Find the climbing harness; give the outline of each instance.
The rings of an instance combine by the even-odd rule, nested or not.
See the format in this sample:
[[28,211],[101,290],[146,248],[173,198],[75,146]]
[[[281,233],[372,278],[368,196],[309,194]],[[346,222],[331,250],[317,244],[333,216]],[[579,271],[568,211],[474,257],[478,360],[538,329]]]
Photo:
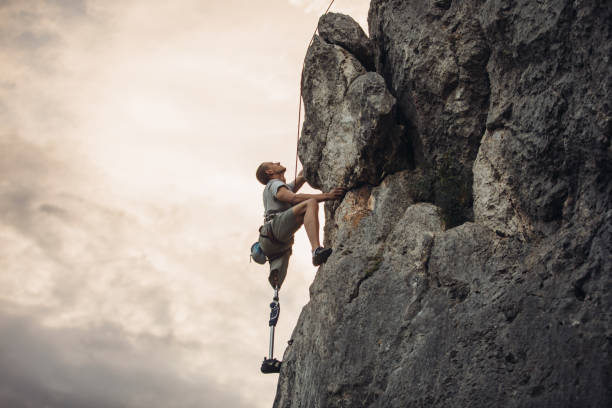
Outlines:
[[279,287],[275,285],[273,301],[270,304],[270,317],[269,322],[270,332],[269,357],[264,359],[261,368],[261,372],[265,374],[274,373],[279,373],[282,362],[273,357],[274,347],[274,339],[275,327],[278,321],[280,313],[280,307],[278,293]]
[[[258,240],[251,245],[250,254],[250,260],[254,260],[257,264],[265,264],[269,260],[273,260],[283,255],[285,251],[278,253],[273,256],[267,256],[264,252]],[[260,236],[268,239],[273,242],[278,243],[279,241],[272,235],[272,231],[268,224],[274,217],[282,211],[277,211],[275,212],[271,212],[265,216],[265,223],[259,229]]]
[[[302,91],[301,80],[305,66],[305,59],[304,57],[300,78],[299,106],[298,111],[297,137],[296,146],[295,166],[294,175],[294,180],[297,179],[297,172],[298,154],[300,134],[301,119],[302,103]],[[311,46],[318,29],[318,26],[317,26],[309,42],[307,49]],[[335,0],[332,0],[323,15],[327,14],[331,8]]]

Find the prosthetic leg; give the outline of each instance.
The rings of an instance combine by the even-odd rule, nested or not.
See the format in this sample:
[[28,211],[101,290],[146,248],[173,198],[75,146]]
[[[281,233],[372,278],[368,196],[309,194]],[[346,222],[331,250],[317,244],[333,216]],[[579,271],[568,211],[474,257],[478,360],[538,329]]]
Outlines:
[[270,304],[270,321],[269,319],[270,333],[269,356],[267,359],[264,356],[264,360],[261,366],[261,372],[265,374],[272,373],[279,373],[282,362],[277,360],[278,359],[273,358],[274,344],[274,337],[275,327],[278,321],[280,313],[280,307],[278,294],[279,288],[277,284],[274,289],[274,295],[273,300]]

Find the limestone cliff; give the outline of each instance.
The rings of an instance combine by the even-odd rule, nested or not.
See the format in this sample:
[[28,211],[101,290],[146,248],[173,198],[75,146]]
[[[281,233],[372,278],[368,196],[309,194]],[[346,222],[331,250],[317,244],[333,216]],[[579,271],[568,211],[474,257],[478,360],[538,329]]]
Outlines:
[[299,152],[309,183],[325,190],[341,184],[351,189],[339,206],[326,205],[326,242],[335,253],[318,272],[284,358],[274,407],[612,407],[612,122],[611,101],[612,3],[604,0],[372,0],[369,15],[370,37],[348,16],[330,13],[319,22],[319,33],[307,53],[302,82],[306,114]]

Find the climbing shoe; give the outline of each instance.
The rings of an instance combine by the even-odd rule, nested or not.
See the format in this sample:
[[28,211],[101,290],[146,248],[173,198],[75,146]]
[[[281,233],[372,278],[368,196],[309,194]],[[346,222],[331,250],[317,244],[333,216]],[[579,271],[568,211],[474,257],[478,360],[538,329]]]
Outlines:
[[326,262],[326,261],[331,254],[333,249],[329,248],[319,247],[313,252],[312,258],[312,262],[314,266],[318,266]]
[[261,372],[265,374],[274,373],[279,373],[282,362],[276,359],[268,359],[264,358],[264,360],[261,366]]

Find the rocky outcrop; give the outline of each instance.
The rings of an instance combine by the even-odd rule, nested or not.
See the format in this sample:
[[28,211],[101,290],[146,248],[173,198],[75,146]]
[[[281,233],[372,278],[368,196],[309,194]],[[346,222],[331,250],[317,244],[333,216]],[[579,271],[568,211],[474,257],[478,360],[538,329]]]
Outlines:
[[[574,2],[555,0],[539,5],[526,0],[509,9],[503,2],[488,2],[480,9],[479,18],[492,51],[488,69],[491,86],[491,102],[479,157],[474,167],[476,186],[475,191],[476,219],[485,223],[497,218],[504,224],[515,224],[520,231],[549,234],[571,219],[581,223],[602,215],[609,208],[599,206],[608,202],[590,195],[596,191],[604,197],[610,184],[604,175],[610,173],[610,137],[612,130],[610,112],[610,67],[611,43],[610,4],[603,2]],[[481,185],[496,185],[500,178],[504,180],[497,186],[506,191],[495,200],[482,198],[490,189]]]
[[367,72],[355,57],[341,47],[326,43],[316,35],[305,57],[305,64],[302,76],[302,91],[306,116],[304,122],[298,147],[298,153],[304,169],[305,176],[311,185],[316,188],[322,188],[322,180],[317,170],[319,166],[327,138],[327,130],[339,105],[343,100],[350,83],[359,76]]
[[[550,0],[544,3],[525,0],[410,1],[372,0],[369,19],[377,73],[368,73],[349,49],[317,38],[308,53],[303,79],[306,113],[300,156],[310,183],[327,189],[345,183],[351,189],[340,204],[326,206],[326,243],[335,249],[328,262],[320,268],[310,289],[311,299],[302,312],[281,369],[275,407],[612,407],[612,183],[611,36],[612,7],[604,1]],[[340,56],[351,64],[320,64]]]
[[365,183],[373,185],[379,184],[385,174],[407,167],[409,158],[407,144],[404,140],[404,128],[397,123],[395,116],[395,99],[386,88],[384,80],[379,74],[372,72],[368,73],[358,60],[342,47],[327,43],[317,36],[308,50],[302,83],[306,114],[301,138],[298,147],[298,153],[304,167],[304,174],[312,186],[328,191],[337,186],[343,186],[349,189]]
[[322,39],[328,43],[338,45],[344,48],[356,57],[368,71],[375,71],[374,52],[374,48],[372,43],[358,23],[349,16],[338,13],[328,13],[321,17],[318,24],[317,30]]
[[449,160],[462,164],[457,168],[470,173],[485,126],[489,103],[490,87],[487,69],[490,47],[478,18],[480,1],[457,1],[449,8],[451,2],[421,1],[394,2],[373,0],[368,14],[372,41],[376,44],[375,50],[378,70],[387,80],[388,86],[399,102],[400,111],[404,119],[412,125],[412,135],[415,158],[419,164],[433,166],[443,165],[442,161]]

